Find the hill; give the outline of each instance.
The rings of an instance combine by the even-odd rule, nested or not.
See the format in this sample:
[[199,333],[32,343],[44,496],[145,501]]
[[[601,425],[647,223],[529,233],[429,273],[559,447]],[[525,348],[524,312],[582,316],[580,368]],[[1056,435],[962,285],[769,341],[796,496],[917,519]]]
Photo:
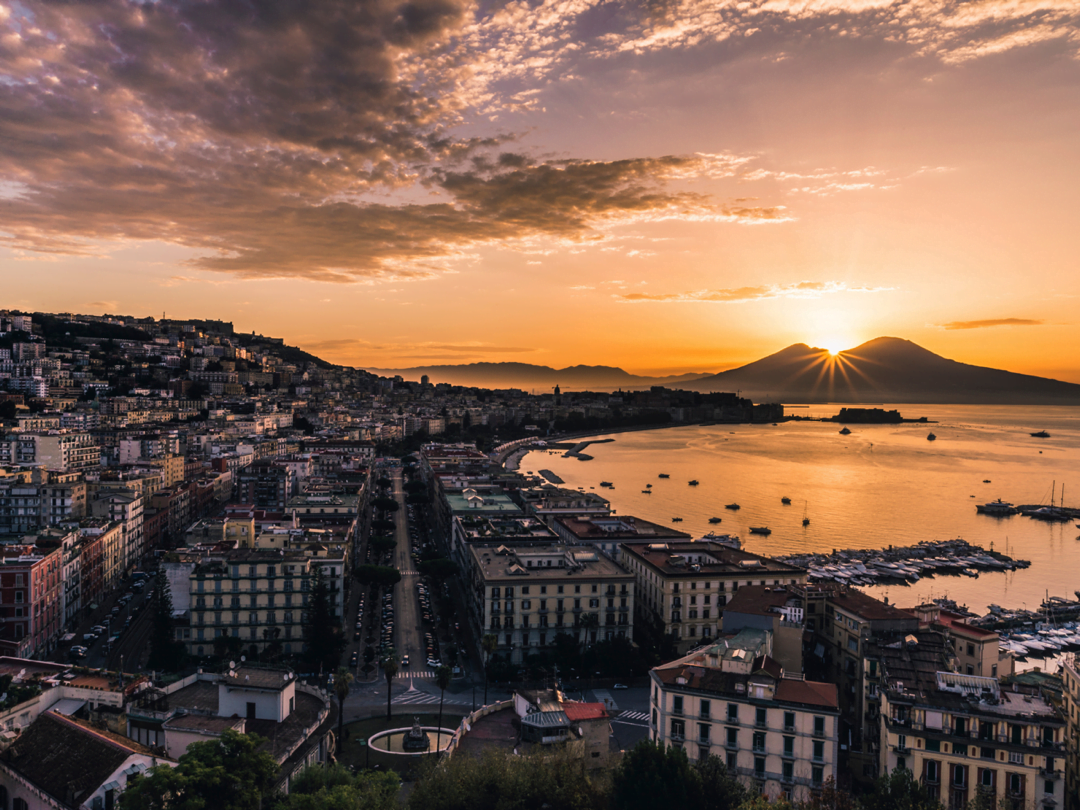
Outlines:
[[497,389],[511,388],[549,390],[558,385],[564,390],[591,390],[640,389],[658,385],[674,385],[702,378],[703,372],[664,377],[646,377],[631,374],[618,367],[579,365],[558,369],[547,366],[513,362],[493,363],[491,361],[457,365],[438,365],[400,369],[370,368],[365,370],[383,376],[401,375],[405,380],[416,381],[426,375],[432,383],[448,383],[453,385]]
[[698,391],[741,391],[741,395],[759,401],[812,402],[860,402],[1061,405],[1080,404],[1080,385],[1040,377],[962,363],[942,357],[910,341],[893,337],[880,337],[832,356],[827,350],[796,344],[747,365],[688,383],[683,387]]

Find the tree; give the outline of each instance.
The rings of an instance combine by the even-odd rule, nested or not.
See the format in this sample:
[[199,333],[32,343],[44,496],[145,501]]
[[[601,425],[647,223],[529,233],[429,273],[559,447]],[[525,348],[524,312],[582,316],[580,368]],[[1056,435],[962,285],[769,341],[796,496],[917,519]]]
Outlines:
[[370,550],[376,553],[381,554],[385,552],[391,551],[396,548],[397,542],[395,538],[391,536],[373,536],[369,538],[368,545]]
[[417,569],[421,575],[430,577],[440,582],[454,576],[457,572],[457,565],[450,559],[441,557],[422,561],[417,564]]
[[701,804],[702,792],[702,779],[698,771],[691,766],[683,749],[675,747],[667,747],[644,739],[626,754],[612,775],[612,804],[619,810],[653,810],[657,807],[696,807]]
[[437,753],[441,751],[440,743],[441,743],[443,704],[445,693],[445,689],[450,685],[452,673],[449,667],[445,665],[441,665],[436,669],[435,676],[435,681],[440,691],[439,715],[438,720]]
[[488,665],[490,662],[491,656],[498,644],[497,636],[493,634],[485,634],[482,638],[481,646],[485,654],[485,680],[484,705],[487,705],[488,687]]
[[397,512],[400,508],[399,504],[393,497],[379,497],[374,500],[374,507],[383,512]]
[[387,684],[387,720],[392,719],[391,709],[392,681],[398,671],[398,661],[396,656],[392,651],[382,660],[382,665]]
[[431,758],[410,791],[406,806],[407,810],[573,810],[601,810],[607,806],[602,780],[593,780],[578,759],[564,751],[549,755],[518,756],[509,751],[489,749],[479,756],[456,756],[439,760]]
[[304,657],[311,664],[326,670],[335,669],[345,642],[336,625],[330,603],[330,593],[322,572],[321,566],[313,566],[310,595],[303,631],[305,644]]
[[581,635],[581,643],[583,652],[588,642],[590,631],[595,631],[599,626],[599,615],[596,613],[585,613],[580,616],[578,625]]
[[184,663],[185,651],[183,644],[176,639],[172,618],[172,605],[170,584],[164,571],[159,570],[155,578],[154,591],[154,611],[151,631],[149,656],[147,665],[150,669],[171,672],[181,669]]
[[380,534],[385,534],[394,531],[395,527],[395,524],[393,520],[381,519],[376,519],[371,522],[371,531]]
[[274,806],[273,810],[375,810],[400,810],[397,800],[400,783],[399,777],[391,771],[382,772],[370,771],[354,775],[344,765],[337,764],[329,766],[313,765],[305,769],[289,782],[289,795],[279,797]]
[[[733,810],[747,799],[748,792],[744,785],[727,768],[723,760],[715,755],[710,755],[704,760],[697,763],[695,767],[701,780],[702,790],[702,803],[701,810]],[[827,810],[823,807],[819,810]]]
[[338,700],[338,706],[339,716],[337,742],[337,751],[339,756],[343,747],[343,735],[344,701],[348,696],[350,689],[350,685],[353,680],[353,676],[347,667],[339,667],[334,677],[334,690]]
[[355,572],[355,578],[362,584],[373,584],[385,588],[391,587],[401,581],[401,572],[394,567],[371,565],[360,565]]
[[219,739],[191,744],[174,767],[163,765],[153,766],[142,776],[129,779],[127,787],[119,797],[119,810],[159,810],[167,806],[171,810],[260,810],[264,799],[272,790],[278,771],[278,764],[271,755],[259,749],[264,740],[256,734],[242,734],[228,728]]
[[[809,801],[801,804],[798,810],[859,810],[859,804],[850,793],[838,788],[834,777],[830,777],[824,784],[821,789],[812,793]],[[986,810],[993,810],[992,806]]]
[[938,810],[942,806],[930,793],[927,786],[916,780],[910,770],[897,768],[890,774],[883,774],[876,779],[870,792],[862,797],[860,802],[864,810]]
[[10,419],[14,418],[17,412],[17,406],[14,400],[5,400],[4,402],[0,402],[0,418],[5,419]]

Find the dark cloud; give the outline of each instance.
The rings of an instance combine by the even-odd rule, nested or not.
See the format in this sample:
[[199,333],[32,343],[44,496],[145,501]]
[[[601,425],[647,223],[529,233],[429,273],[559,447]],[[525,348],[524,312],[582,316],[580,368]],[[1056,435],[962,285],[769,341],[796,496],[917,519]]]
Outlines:
[[[663,157],[604,162],[573,160],[537,163],[523,154],[497,151],[510,136],[458,140],[450,133],[460,111],[458,63],[442,47],[466,25],[467,0],[369,0],[208,2],[102,0],[94,3],[29,2],[0,15],[0,180],[13,184],[18,196],[0,198],[0,245],[41,253],[100,254],[102,241],[156,240],[194,248],[193,267],[248,277],[297,277],[335,282],[367,277],[424,278],[445,270],[445,261],[477,245],[541,236],[580,240],[610,222],[652,216],[716,217],[737,220],[778,220],[780,209],[718,206],[702,195],[669,189],[671,180],[731,173],[742,161],[732,156]],[[436,193],[437,202],[405,206],[370,202],[365,193],[420,183]]]
[[1041,319],[1007,318],[1001,318],[999,319],[990,319],[966,321],[957,321],[941,324],[941,327],[946,330],[960,330],[984,328],[1003,326],[1035,326],[1042,325],[1046,322]]

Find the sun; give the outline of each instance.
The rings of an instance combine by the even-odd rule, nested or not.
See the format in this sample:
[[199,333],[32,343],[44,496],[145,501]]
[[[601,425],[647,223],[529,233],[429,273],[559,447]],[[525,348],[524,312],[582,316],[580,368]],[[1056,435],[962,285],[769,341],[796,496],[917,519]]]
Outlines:
[[836,356],[847,347],[847,342],[842,338],[833,337],[831,338],[824,339],[819,342],[820,346],[828,351],[831,356]]

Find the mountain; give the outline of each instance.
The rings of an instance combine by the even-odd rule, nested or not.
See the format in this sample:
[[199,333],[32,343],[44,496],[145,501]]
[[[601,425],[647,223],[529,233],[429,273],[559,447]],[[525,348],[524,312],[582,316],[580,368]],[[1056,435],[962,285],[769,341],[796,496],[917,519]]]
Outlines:
[[674,385],[702,378],[706,373],[695,373],[664,377],[646,377],[631,374],[618,367],[577,365],[559,370],[548,366],[510,362],[497,363],[479,362],[467,364],[389,369],[369,368],[365,370],[383,376],[400,376],[407,380],[417,381],[426,374],[432,384],[445,383],[461,386],[489,388],[508,388],[550,390],[557,384],[564,390],[590,390],[641,389],[656,385]]
[[1034,376],[966,364],[944,358],[910,341],[893,337],[880,337],[833,356],[826,350],[799,343],[747,365],[687,383],[683,387],[698,391],[740,391],[742,396],[758,401],[809,402],[1004,404],[1043,405],[1080,405],[1080,385]]

